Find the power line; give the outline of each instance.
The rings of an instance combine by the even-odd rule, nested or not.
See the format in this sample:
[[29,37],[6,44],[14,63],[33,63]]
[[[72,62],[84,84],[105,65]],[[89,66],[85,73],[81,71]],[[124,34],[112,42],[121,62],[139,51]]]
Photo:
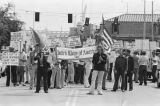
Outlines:
[[[22,9],[16,9],[16,10],[28,12],[32,13],[37,12],[44,13],[57,14],[68,14],[68,12],[66,13],[64,12],[59,12],[45,11],[35,11]],[[85,14],[100,14],[104,13],[105,14],[112,13],[114,12],[111,11],[107,12],[88,12]],[[69,12],[70,13],[81,15],[83,13],[77,12]],[[122,11],[120,12],[121,11],[117,12],[119,11],[115,12],[114,13],[124,13]]]

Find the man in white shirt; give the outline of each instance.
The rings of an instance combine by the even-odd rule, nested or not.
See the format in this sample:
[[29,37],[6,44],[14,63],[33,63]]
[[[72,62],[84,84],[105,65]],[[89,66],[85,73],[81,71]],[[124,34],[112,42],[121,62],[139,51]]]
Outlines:
[[50,66],[52,69],[51,83],[50,87],[52,90],[55,86],[55,79],[56,81],[56,87],[57,89],[61,89],[61,70],[59,65],[60,65],[57,59],[56,55],[56,51],[55,50],[54,51],[52,47],[50,50],[51,51],[48,57],[47,61],[50,65]]
[[108,78],[106,78],[110,81],[112,81],[112,72],[115,60],[116,56],[115,58],[115,54],[112,50],[111,54],[110,52],[108,58],[109,56],[109,67]]
[[23,85],[24,86],[25,86],[24,81],[24,77],[25,67],[27,60],[26,53],[25,55],[24,48],[20,54],[19,60],[18,73],[17,77],[18,81],[17,80],[18,83]]
[[158,55],[157,57],[155,53],[153,53],[152,62],[152,75],[153,77],[152,82],[155,83],[157,79],[156,78],[156,73],[159,57],[158,59]]

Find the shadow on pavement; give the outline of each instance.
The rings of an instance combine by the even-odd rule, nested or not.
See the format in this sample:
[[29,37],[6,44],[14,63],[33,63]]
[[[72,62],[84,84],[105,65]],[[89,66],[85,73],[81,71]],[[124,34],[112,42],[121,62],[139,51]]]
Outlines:
[[38,96],[33,93],[7,93],[5,94],[0,95],[3,96]]

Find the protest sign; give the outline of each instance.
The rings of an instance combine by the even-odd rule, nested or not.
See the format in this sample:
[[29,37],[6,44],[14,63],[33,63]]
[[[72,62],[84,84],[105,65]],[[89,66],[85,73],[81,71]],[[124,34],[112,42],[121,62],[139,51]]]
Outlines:
[[112,47],[114,49],[119,49],[123,48],[123,41],[121,40],[114,40],[114,43]]
[[91,47],[77,48],[74,49],[68,48],[57,47],[57,57],[58,59],[71,60],[79,59],[92,58],[94,53],[95,53],[96,49],[96,47],[94,46]]
[[10,47],[13,47],[15,49],[13,50],[18,50],[18,51],[22,50],[23,46],[23,44],[26,42],[22,40],[26,38],[26,32],[24,31],[19,31],[17,32],[11,32],[11,36]]
[[23,36],[25,32],[21,31],[17,32],[11,32],[11,41],[22,41],[23,40]]
[[136,39],[135,42],[135,50],[141,49],[139,50],[149,50],[149,46],[150,42],[149,44],[149,39]]
[[54,39],[51,39],[51,43],[50,46],[53,47],[57,46],[60,47],[65,47],[65,46],[62,40],[58,38]]
[[69,48],[77,46],[81,46],[81,44],[80,37],[76,36],[71,36],[73,37],[68,37],[66,46]]
[[150,50],[157,50],[155,49],[159,46],[157,46],[157,42],[155,41],[150,41]]
[[15,66],[19,65],[19,53],[16,53],[12,52],[14,53],[10,52],[6,52],[2,53],[2,64],[5,65],[17,65]]
[[124,48],[132,50],[135,48],[135,42],[132,42],[124,41]]
[[[20,42],[18,41],[10,41],[10,47],[14,48],[14,50],[16,50],[20,51]],[[21,45],[22,47],[22,44]]]

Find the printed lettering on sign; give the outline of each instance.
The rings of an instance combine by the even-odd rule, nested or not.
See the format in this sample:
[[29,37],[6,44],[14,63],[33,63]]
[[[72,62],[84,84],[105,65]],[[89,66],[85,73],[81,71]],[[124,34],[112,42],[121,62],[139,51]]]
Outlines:
[[60,59],[74,60],[79,59],[92,58],[94,53],[95,53],[96,49],[96,47],[94,46],[90,47],[78,48],[73,49],[69,48],[65,48],[59,47],[57,49],[57,58]]
[[2,64],[5,65],[17,65],[15,66],[19,65],[19,53],[14,53],[8,52],[10,53],[2,53]]

